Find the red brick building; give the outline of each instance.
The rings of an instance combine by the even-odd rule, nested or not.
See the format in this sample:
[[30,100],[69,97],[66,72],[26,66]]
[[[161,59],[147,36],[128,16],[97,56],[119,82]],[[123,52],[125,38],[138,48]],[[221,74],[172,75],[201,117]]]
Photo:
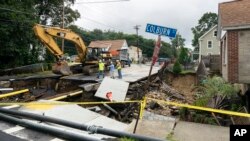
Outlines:
[[234,83],[241,83],[250,84],[250,0],[236,0],[228,2],[220,3],[219,10],[218,33],[217,37],[221,42],[221,58],[222,74],[223,78],[229,82]]

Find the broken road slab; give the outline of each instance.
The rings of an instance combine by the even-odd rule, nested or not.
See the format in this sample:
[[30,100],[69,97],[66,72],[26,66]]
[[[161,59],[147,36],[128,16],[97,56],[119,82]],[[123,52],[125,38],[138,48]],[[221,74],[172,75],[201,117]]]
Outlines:
[[83,90],[87,92],[92,91],[94,91],[98,89],[100,85],[100,83],[87,83],[85,84],[79,85],[79,87],[83,89]]
[[106,95],[108,92],[112,92],[112,100],[119,101],[124,101],[126,96],[129,84],[128,82],[125,82],[121,80],[109,78],[110,77],[105,77],[102,82],[100,86],[95,94],[95,96],[103,99],[109,100]]
[[[122,69],[122,72],[123,76],[122,80],[128,82],[135,82],[143,79],[147,77],[148,77],[149,72],[150,68],[150,65],[144,64],[132,64],[131,67],[127,67]],[[151,75],[155,74],[156,73],[157,73],[160,68],[159,66],[153,66],[152,72]],[[118,77],[118,74],[117,75]]]
[[[137,124],[136,134],[148,136],[156,137],[160,139],[166,140],[167,135],[172,132],[172,130],[174,127],[176,120],[175,118],[171,117],[164,116],[145,111],[143,117],[143,119],[139,121],[138,126]],[[131,123],[128,131],[131,132],[133,132],[136,121],[134,119],[132,123]],[[156,130],[157,128],[157,132]]]
[[[38,105],[34,106],[22,106],[19,110],[21,111],[33,113],[47,116],[56,118],[60,118],[60,119],[74,122],[91,126],[93,125],[98,126],[100,126],[104,128],[111,129],[119,131],[124,131],[127,129],[128,125],[102,115],[91,111],[74,104],[75,105],[52,105],[44,106]],[[65,130],[79,134],[83,134],[87,136],[89,136],[87,131],[82,131],[75,129],[70,128],[55,124],[48,123],[48,125],[55,127],[64,129]],[[100,139],[104,137],[108,137],[109,136],[98,134],[94,134],[93,137]],[[51,102],[49,101],[43,101],[46,102]],[[46,123],[42,123],[40,124],[44,124]]]

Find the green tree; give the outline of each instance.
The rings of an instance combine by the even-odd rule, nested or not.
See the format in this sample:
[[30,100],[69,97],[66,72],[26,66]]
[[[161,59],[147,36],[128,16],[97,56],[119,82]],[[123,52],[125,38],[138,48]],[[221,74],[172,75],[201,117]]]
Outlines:
[[185,45],[185,40],[178,32],[175,38],[171,40],[171,44],[172,48],[173,56],[176,57],[178,56],[177,48],[182,47],[186,46]]
[[[62,22],[63,20],[62,17],[64,11],[64,27],[66,27],[70,25],[73,22],[80,18],[80,13],[76,10],[74,10],[70,7],[74,4],[75,0],[35,0],[35,6],[36,13],[40,19],[40,24],[47,25],[59,26],[62,27]],[[65,42],[64,53],[69,52],[69,54],[74,54],[76,49],[72,43],[65,40]],[[46,62],[50,62],[54,60],[55,60],[54,55],[47,51],[44,57]],[[61,39],[57,39],[57,43],[60,44],[61,44]]]
[[10,0],[8,1],[1,1],[0,4],[1,9],[0,10],[0,41],[1,45],[0,52],[0,67],[1,69],[19,66],[36,62],[38,60],[38,56],[39,48],[35,46],[36,42],[34,39],[34,35],[32,29],[32,25],[38,21],[35,15],[34,2],[31,0],[26,0],[26,2],[21,1],[17,2],[14,0]]
[[[74,4],[75,0],[19,0],[18,2],[15,0],[6,0],[0,2],[0,33],[1,31],[0,40],[1,45],[0,52],[0,69],[6,68],[13,67],[30,64],[37,62],[38,60],[39,53],[41,53],[43,49],[40,42],[36,38],[33,32],[32,27],[37,23],[59,25],[61,25],[61,16],[63,1],[65,5],[65,21],[66,25],[71,23],[81,16],[77,11],[71,9],[70,5]],[[43,15],[44,19],[40,18]],[[42,20],[40,23],[40,19]]]
[[167,58],[171,58],[174,57],[172,52],[171,45],[169,43],[163,42],[162,41],[162,45],[159,53],[159,57]]
[[76,10],[74,10],[70,7],[74,4],[75,0],[35,0],[35,8],[37,13],[36,14],[40,17],[44,17],[42,18],[41,19],[41,24],[45,25],[50,24],[60,26],[62,26],[62,22],[63,8],[64,6],[64,23],[66,27],[71,23],[75,21],[79,18],[80,18],[80,13]]
[[186,67],[187,63],[191,62],[190,61],[190,57],[188,53],[189,52],[187,48],[181,47],[180,52],[178,59],[179,63],[183,65],[186,70]]
[[177,74],[181,72],[182,70],[181,65],[178,60],[177,60],[174,65],[173,68],[173,72]]
[[194,46],[196,51],[199,47],[199,41],[198,41],[201,36],[214,26],[217,25],[218,21],[218,17],[216,13],[208,12],[206,13],[199,19],[198,24],[198,25],[192,28],[191,29],[193,33],[194,36],[192,42],[192,46]]

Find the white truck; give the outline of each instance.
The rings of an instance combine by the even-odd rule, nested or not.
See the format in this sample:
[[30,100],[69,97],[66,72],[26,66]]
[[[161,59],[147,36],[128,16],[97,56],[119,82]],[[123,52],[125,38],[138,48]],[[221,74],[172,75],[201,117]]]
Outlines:
[[117,51],[119,52],[116,54],[112,54],[112,60],[116,61],[114,60],[120,60],[121,62],[122,67],[126,67],[124,66],[127,65],[130,67],[131,63],[131,60],[129,58],[129,54],[127,49],[122,49]]

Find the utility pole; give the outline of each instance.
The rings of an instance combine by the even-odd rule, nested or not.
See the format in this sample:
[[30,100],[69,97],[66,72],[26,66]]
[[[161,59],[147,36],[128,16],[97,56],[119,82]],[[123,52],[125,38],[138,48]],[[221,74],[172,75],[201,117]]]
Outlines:
[[139,57],[140,59],[139,50],[139,39],[138,32],[140,25],[135,25],[137,26],[134,26],[135,31],[136,29],[137,41],[137,47],[138,61],[138,65],[139,63]]
[[[62,15],[62,27],[64,30],[64,8],[65,10],[64,5],[64,0],[63,0],[63,4]],[[62,39],[62,52],[64,52],[64,39]]]

